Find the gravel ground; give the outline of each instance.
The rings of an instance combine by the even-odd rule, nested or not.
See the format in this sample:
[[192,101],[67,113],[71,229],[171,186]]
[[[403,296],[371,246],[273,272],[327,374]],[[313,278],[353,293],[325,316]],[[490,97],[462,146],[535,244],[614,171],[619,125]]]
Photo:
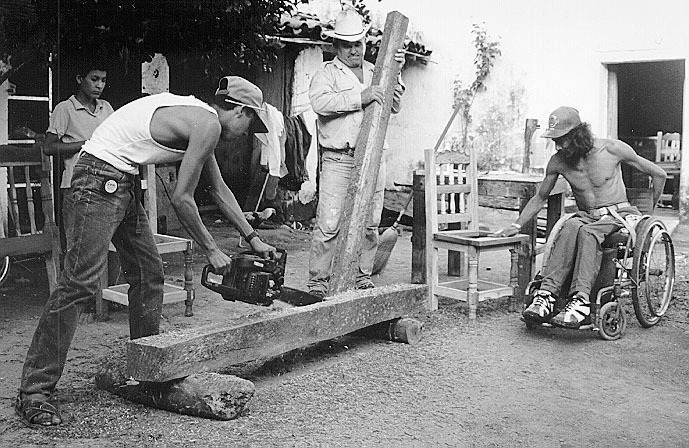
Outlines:
[[[131,403],[94,387],[93,380],[101,359],[128,339],[126,310],[115,310],[108,322],[90,322],[80,325],[56,396],[66,422],[61,427],[35,431],[21,426],[11,407],[26,350],[47,292],[41,281],[22,282],[20,276],[0,290],[0,446],[112,447],[133,446],[147,447],[208,446],[277,447],[444,446],[461,447],[686,446],[689,423],[689,279],[687,275],[688,230],[677,235],[677,279],[674,299],[666,319],[651,329],[640,328],[628,306],[629,325],[622,339],[606,343],[590,332],[549,329],[526,330],[518,315],[507,311],[507,300],[480,303],[478,321],[470,324],[465,304],[442,302],[439,311],[413,316],[425,323],[422,340],[416,345],[393,343],[362,332],[327,341],[269,359],[226,368],[226,372],[254,381],[257,390],[244,415],[235,420],[223,422],[184,416]],[[183,304],[165,305],[163,327],[167,331],[258,312],[253,306],[222,301],[218,296],[198,286],[194,318],[183,318]],[[262,231],[268,241],[288,249],[287,286],[304,288],[310,233],[283,229]],[[409,282],[410,234],[403,231],[387,269],[375,282],[382,284]],[[218,224],[211,230],[226,249],[236,251],[236,233]],[[506,271],[506,257],[498,257],[483,264],[482,275],[493,276]],[[179,272],[179,260],[165,256],[169,273]],[[205,260],[195,257],[197,279]],[[25,277],[39,275],[37,265]]]

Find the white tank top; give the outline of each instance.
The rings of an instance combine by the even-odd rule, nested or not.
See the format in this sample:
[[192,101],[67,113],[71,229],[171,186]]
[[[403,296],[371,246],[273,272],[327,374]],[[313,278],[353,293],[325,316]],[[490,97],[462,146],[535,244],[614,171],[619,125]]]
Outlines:
[[174,162],[183,159],[185,150],[170,148],[160,144],[152,138],[150,130],[150,122],[155,111],[160,107],[177,106],[196,106],[206,109],[217,116],[217,112],[210,106],[192,96],[181,96],[168,93],[160,93],[135,100],[121,107],[106,119],[94,132],[91,138],[83,145],[82,150],[112,165],[119,170],[131,174],[138,174],[139,165]]

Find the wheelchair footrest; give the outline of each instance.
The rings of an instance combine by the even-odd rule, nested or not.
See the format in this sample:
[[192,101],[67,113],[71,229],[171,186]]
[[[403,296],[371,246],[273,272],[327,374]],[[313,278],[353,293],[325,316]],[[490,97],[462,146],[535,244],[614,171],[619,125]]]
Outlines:
[[539,326],[545,328],[561,328],[567,330],[585,330],[598,331],[598,327],[592,323],[581,324],[578,328],[568,328],[554,325],[549,322],[539,323],[528,321],[522,316],[520,319],[523,322],[529,325],[534,327]]

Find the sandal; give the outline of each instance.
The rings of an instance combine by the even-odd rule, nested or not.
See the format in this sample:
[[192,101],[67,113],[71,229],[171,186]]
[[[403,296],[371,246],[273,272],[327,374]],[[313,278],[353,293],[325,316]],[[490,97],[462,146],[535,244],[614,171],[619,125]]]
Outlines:
[[[18,395],[15,403],[15,411],[20,418],[21,422],[28,427],[34,429],[56,426],[62,423],[62,418],[57,408],[52,404],[44,400],[38,400],[26,399],[22,400],[21,395]],[[35,423],[34,421],[40,414],[48,414],[52,417],[46,424],[40,423]],[[58,417],[59,423],[53,423],[52,418],[54,416]]]

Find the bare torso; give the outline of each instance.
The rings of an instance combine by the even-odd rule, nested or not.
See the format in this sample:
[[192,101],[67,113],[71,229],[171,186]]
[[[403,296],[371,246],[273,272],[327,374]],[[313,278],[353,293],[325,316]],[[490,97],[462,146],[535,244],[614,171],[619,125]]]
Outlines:
[[627,201],[626,191],[621,172],[621,158],[611,146],[617,143],[613,140],[603,139],[595,139],[594,148],[574,165],[567,164],[559,153],[552,157],[553,168],[568,181],[572,189],[579,210],[588,210]]

